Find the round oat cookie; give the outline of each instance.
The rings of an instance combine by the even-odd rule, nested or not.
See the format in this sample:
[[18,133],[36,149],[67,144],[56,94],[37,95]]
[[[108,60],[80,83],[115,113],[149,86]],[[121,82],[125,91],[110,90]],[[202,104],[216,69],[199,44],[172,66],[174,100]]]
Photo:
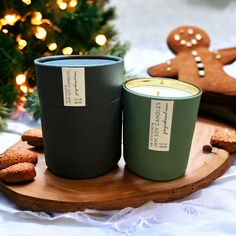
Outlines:
[[30,129],[24,132],[21,137],[22,141],[27,141],[28,144],[35,147],[43,147],[43,139],[42,130],[39,128],[34,128]]
[[221,130],[216,130],[216,131],[212,136],[210,142],[212,146],[217,147],[223,149],[224,149],[230,153],[235,153],[236,151],[236,131],[231,131],[227,129],[219,129]]

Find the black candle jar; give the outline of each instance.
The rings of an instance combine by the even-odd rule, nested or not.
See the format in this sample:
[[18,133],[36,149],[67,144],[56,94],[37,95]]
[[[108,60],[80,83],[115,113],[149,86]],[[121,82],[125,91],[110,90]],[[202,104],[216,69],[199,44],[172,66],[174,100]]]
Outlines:
[[35,64],[38,90],[41,110],[41,118],[44,143],[45,160],[50,171],[61,177],[78,179],[98,176],[107,172],[115,167],[121,155],[121,89],[123,81],[123,61],[120,57],[106,56],[54,56],[40,58],[35,60]]

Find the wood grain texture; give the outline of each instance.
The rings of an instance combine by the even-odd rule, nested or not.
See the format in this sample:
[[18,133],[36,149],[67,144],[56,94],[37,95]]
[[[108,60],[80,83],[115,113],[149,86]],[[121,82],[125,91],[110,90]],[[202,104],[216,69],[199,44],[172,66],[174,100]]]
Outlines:
[[[182,198],[202,188],[207,186],[226,171],[232,163],[232,157],[225,150],[213,148],[213,153],[205,154],[201,151],[204,144],[209,144],[211,135],[213,134],[216,127],[227,127],[222,124],[214,122],[204,118],[199,118],[196,127],[188,166],[185,175],[175,180],[164,182],[158,182],[144,179],[135,175],[125,168],[125,164],[123,158],[114,170],[100,177],[83,180],[75,180],[65,179],[55,176],[47,170],[44,159],[44,155],[36,150],[39,154],[39,161],[36,167],[37,175],[34,181],[27,184],[11,185],[0,184],[1,191],[10,199],[18,205],[31,210],[53,212],[65,212],[81,210],[88,208],[93,209],[107,210],[112,209],[119,209],[127,207],[137,207],[149,201],[162,202],[166,202]],[[25,143],[20,141],[11,148],[31,148]]]

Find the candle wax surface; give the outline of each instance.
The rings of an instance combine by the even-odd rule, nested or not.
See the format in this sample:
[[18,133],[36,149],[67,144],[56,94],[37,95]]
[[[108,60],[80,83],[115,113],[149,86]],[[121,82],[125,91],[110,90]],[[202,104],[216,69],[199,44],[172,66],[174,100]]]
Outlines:
[[87,66],[85,67],[92,66],[97,66],[113,64],[113,63],[117,61],[113,60],[105,59],[94,59],[90,58],[92,59],[63,59],[51,60],[43,62],[43,64],[47,65],[56,66],[60,66],[58,67],[65,66]]
[[160,97],[183,97],[192,96],[193,94],[187,91],[176,88],[160,86],[154,86],[149,85],[151,86],[136,86],[128,89],[130,89],[130,90],[141,94]]

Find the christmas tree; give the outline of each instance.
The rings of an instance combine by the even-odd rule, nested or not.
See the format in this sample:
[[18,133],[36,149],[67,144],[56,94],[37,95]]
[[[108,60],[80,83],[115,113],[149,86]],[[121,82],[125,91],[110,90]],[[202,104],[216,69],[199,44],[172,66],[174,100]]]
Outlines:
[[[37,58],[44,56],[64,54],[68,55],[72,54],[83,55],[91,54],[95,55],[114,55],[123,57],[127,49],[127,43],[121,44],[117,39],[117,33],[109,23],[114,17],[115,8],[108,6],[108,0],[39,0],[35,1],[27,0],[2,0],[0,11],[0,108],[10,108],[20,104],[26,104],[30,111],[33,111],[35,118],[39,118],[39,108],[37,100],[35,74],[33,61]],[[2,120],[7,116],[2,116]]]

